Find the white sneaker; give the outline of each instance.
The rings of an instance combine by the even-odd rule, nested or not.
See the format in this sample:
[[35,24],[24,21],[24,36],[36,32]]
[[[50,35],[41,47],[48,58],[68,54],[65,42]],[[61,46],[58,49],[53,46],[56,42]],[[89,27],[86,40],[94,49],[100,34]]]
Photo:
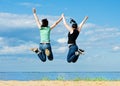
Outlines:
[[79,55],[84,54],[84,53],[80,51],[76,51],[75,54],[75,55]]

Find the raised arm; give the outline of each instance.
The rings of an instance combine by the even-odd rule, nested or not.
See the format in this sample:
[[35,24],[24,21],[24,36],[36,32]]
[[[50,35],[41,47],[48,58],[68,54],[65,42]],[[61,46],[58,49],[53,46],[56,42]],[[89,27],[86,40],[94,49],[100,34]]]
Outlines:
[[71,31],[72,33],[72,28],[68,25],[65,18],[63,14],[62,15],[63,19],[63,23],[70,33]]
[[78,31],[80,32],[82,27],[88,18],[88,16],[85,16],[85,17],[81,23],[79,24]]
[[39,28],[41,28],[41,24],[37,15],[36,14],[36,10],[37,9],[33,8],[33,14],[38,27]]
[[49,27],[52,29],[62,20],[62,16],[51,26]]

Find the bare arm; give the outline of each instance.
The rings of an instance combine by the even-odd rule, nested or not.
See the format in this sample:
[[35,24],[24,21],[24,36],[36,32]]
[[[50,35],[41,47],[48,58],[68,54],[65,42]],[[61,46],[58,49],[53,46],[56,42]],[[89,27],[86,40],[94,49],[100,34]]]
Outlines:
[[62,15],[50,28],[53,29],[62,19]]
[[65,15],[62,15],[63,19],[63,23],[70,33],[71,32],[73,31],[71,27],[68,25],[64,16]]
[[78,31],[80,32],[81,29],[84,24],[88,18],[88,16],[85,16],[85,17],[81,23],[79,24]]
[[33,8],[33,14],[38,27],[39,29],[41,26],[41,24],[37,15],[36,14],[36,10],[37,9]]

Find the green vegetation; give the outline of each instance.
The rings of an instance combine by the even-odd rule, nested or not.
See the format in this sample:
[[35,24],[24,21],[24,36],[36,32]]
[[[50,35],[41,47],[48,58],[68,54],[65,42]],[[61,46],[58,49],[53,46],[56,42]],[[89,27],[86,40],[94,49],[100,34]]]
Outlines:
[[51,80],[47,77],[43,77],[41,80],[45,81],[43,80],[48,81]]
[[65,80],[63,76],[58,76],[56,79],[56,80],[63,81]]
[[78,77],[72,80],[77,81],[81,81],[84,80]]
[[109,81],[103,78],[75,78],[74,81],[83,81],[81,80],[88,81]]
[[[104,78],[100,77],[94,78],[83,78],[77,77],[69,81],[120,81],[120,80],[108,80]],[[59,76],[54,80],[62,81],[66,81],[64,77],[63,76]],[[46,81],[50,81],[51,80],[47,77],[44,77],[40,80]],[[68,80],[67,79],[67,81],[68,81]]]

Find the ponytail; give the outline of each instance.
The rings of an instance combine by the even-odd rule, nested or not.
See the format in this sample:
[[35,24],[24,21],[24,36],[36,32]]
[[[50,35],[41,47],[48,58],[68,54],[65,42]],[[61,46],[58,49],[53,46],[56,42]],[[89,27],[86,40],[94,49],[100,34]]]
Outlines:
[[71,18],[70,17],[71,21],[70,19],[70,24],[72,24],[72,28],[73,28],[77,29],[78,27],[78,26],[75,20]]

